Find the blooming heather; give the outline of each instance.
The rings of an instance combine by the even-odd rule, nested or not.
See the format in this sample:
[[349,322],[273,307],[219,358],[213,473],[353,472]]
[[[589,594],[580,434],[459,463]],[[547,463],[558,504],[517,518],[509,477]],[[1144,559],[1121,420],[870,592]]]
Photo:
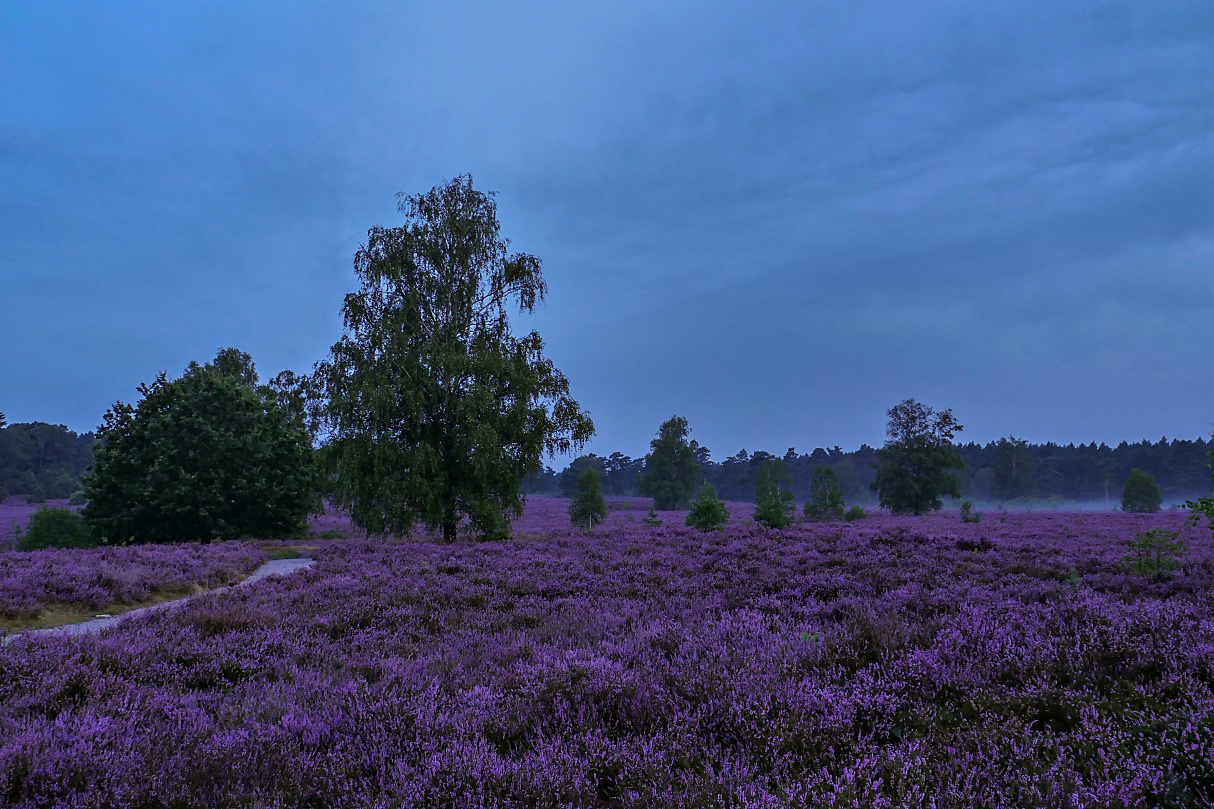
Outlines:
[[[1183,514],[1009,514],[1005,522],[961,523],[955,514],[810,524],[774,532],[748,523],[744,512],[718,533],[641,525],[648,502],[612,500],[605,528],[570,529],[561,502],[535,498],[510,542],[456,544],[346,540],[318,543],[316,568],[233,592],[207,595],[91,637],[20,639],[0,651],[0,803],[17,806],[710,807],[1104,807],[1208,805],[1214,795],[1214,557],[1207,532],[1184,528]],[[1154,527],[1185,531],[1185,567],[1158,581],[1126,573],[1121,560],[1130,537]]]
[[204,544],[192,543],[168,546],[151,545],[101,548],[46,550],[23,553],[14,552],[0,554],[0,619],[33,619],[47,606],[54,605],[97,609],[116,604],[128,605],[162,594],[180,594],[197,588],[208,588],[228,583],[241,574],[250,572],[268,559],[268,554],[255,546],[239,542]]

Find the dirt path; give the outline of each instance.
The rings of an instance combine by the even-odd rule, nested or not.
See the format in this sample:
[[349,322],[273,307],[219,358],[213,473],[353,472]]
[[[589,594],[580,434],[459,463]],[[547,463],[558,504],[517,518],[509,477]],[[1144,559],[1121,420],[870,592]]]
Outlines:
[[[200,595],[218,592],[232,588],[219,588],[205,592],[128,611],[120,615],[95,618],[78,623],[11,634],[0,639],[0,643],[6,644],[18,637],[26,635],[74,635],[94,633],[116,625],[130,617],[164,609],[181,604]],[[269,576],[284,575],[315,565],[315,560],[308,557],[273,560],[267,562],[233,587],[237,588],[246,586]]]

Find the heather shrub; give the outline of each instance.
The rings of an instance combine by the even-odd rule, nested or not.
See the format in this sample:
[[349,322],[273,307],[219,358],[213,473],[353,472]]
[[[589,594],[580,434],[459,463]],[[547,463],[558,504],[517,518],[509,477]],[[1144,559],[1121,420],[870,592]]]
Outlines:
[[718,497],[715,487],[706,482],[701,485],[684,524],[704,531],[714,530],[728,523],[729,515],[724,502]]
[[866,519],[868,516],[864,508],[857,504],[853,506],[844,513],[843,517],[847,522]]
[[1162,500],[1161,489],[1151,474],[1140,469],[1132,469],[1123,489],[1122,506],[1123,511],[1138,513],[1153,513],[1160,511]]
[[811,520],[840,519],[844,513],[844,500],[836,473],[832,467],[820,467],[814,471],[809,490],[809,498],[803,508],[804,517]]
[[64,508],[43,508],[31,515],[29,524],[24,534],[20,537],[17,547],[18,551],[30,551],[51,548],[79,548],[90,547],[97,544],[83,518],[71,510]]
[[1160,577],[1180,566],[1179,559],[1185,552],[1185,546],[1178,538],[1179,532],[1156,528],[1137,534],[1129,544],[1130,552],[1122,560],[1136,573],[1141,576]]
[[577,494],[571,502],[569,508],[570,519],[572,524],[579,527],[590,528],[602,523],[607,513],[607,507],[600,488],[598,471],[592,467],[587,467],[579,476]]

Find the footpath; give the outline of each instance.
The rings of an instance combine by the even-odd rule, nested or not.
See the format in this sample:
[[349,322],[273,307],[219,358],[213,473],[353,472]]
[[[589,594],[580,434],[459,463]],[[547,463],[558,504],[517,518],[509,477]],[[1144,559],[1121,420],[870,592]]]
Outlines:
[[103,615],[82,622],[43,629],[27,630],[23,632],[11,634],[0,639],[0,643],[6,644],[19,637],[30,635],[76,635],[93,633],[116,625],[130,617],[165,609],[179,605],[199,596],[247,586],[269,576],[284,575],[313,566],[316,560],[308,557],[270,560],[247,577],[231,587],[216,588],[202,593],[131,610],[122,614],[113,616]]

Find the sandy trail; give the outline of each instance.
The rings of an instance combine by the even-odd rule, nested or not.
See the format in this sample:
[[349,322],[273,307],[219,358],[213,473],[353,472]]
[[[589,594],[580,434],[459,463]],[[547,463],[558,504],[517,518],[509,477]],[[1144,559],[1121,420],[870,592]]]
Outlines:
[[[225,587],[145,607],[135,609],[119,615],[91,619],[78,623],[42,629],[30,630],[5,636],[0,642],[6,644],[19,637],[27,635],[76,635],[93,633],[117,625],[128,618],[179,605],[199,596],[223,591],[230,588]],[[246,586],[269,576],[284,575],[313,566],[316,562],[311,557],[270,560],[247,577],[232,587],[237,588]]]

